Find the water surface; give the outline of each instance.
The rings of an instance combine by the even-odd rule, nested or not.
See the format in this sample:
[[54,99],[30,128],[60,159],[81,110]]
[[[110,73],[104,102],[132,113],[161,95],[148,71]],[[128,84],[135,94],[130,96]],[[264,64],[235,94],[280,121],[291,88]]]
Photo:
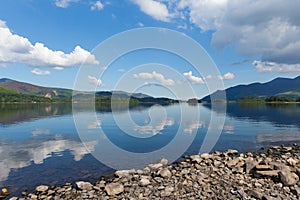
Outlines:
[[[125,151],[139,154],[159,151],[167,147],[167,151],[162,154],[169,154],[171,159],[178,158],[178,153],[193,154],[198,153],[207,132],[211,128],[210,121],[212,113],[219,115],[225,115],[225,113],[217,107],[212,110],[209,104],[200,105],[177,104],[161,107],[163,106],[138,107],[130,109],[129,113],[120,108],[112,113],[110,109],[97,108],[95,121],[85,121],[89,116],[96,114],[82,109],[80,116],[87,131],[78,135],[75,125],[70,104],[56,104],[46,105],[32,104],[28,105],[2,104],[0,108],[0,187],[7,186],[14,194],[18,194],[26,188],[30,190],[40,184],[57,185],[78,180],[94,181],[102,175],[113,171],[112,166],[134,166],[135,160],[128,157],[120,157],[112,151],[106,150],[104,146],[110,143]],[[257,150],[262,147],[280,144],[291,144],[300,142],[300,106],[296,104],[292,105],[250,105],[228,104],[225,123],[217,142],[212,150],[224,150],[231,148],[241,151]],[[155,161],[156,157],[148,157],[143,157],[145,163]],[[92,154],[103,156],[104,164],[95,158]],[[131,121],[128,121],[128,113]],[[85,144],[81,143],[83,138]]]

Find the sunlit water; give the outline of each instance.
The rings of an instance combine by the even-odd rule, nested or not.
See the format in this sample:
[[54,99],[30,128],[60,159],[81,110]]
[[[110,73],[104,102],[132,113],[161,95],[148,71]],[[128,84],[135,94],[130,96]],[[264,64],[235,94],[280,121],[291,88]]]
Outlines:
[[[108,109],[97,109],[94,120],[84,120],[95,114],[84,110],[78,114],[82,119],[82,123],[76,124],[79,129],[84,125],[85,132],[78,134],[75,125],[72,113],[72,106],[68,104],[36,105],[0,105],[0,187],[7,186],[14,195],[27,188],[31,190],[38,184],[57,185],[78,180],[96,181],[101,175],[114,171],[111,167],[130,168],[146,163],[153,162],[160,157],[166,157],[170,160],[176,160],[183,154],[197,154],[210,127],[210,121],[212,113],[225,116],[224,112],[216,107],[213,111],[209,105],[200,105],[177,104],[168,106],[136,107],[127,112],[121,108],[112,112]],[[236,149],[242,152],[280,144],[291,144],[300,142],[300,105],[285,105],[281,106],[269,105],[248,105],[228,104],[224,127],[220,129],[221,133],[211,151],[217,150]],[[105,146],[111,143],[123,151],[146,156],[140,156],[138,161],[133,157],[125,157]],[[147,153],[162,151],[161,155],[152,155],[148,157]]]

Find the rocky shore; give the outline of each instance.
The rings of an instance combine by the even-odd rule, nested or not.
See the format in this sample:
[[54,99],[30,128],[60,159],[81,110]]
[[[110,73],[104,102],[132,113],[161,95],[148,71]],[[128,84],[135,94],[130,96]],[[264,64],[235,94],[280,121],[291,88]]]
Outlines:
[[[199,155],[185,156],[183,160],[169,165],[167,159],[161,159],[158,163],[150,164],[143,169],[137,169],[116,171],[111,177],[103,177],[97,182],[93,184],[88,182],[79,181],[73,184],[67,183],[61,187],[54,187],[43,185],[37,187],[34,192],[30,193],[24,192],[22,197],[13,197],[9,200],[42,199],[49,200],[72,199],[181,199],[264,199],[268,200],[277,199],[300,199],[300,146],[296,145],[291,147],[279,146],[272,147],[262,153],[243,153],[239,154],[237,150],[229,150],[225,152],[215,152],[210,154],[206,153]],[[2,188],[1,193],[2,199],[10,193],[6,188]]]

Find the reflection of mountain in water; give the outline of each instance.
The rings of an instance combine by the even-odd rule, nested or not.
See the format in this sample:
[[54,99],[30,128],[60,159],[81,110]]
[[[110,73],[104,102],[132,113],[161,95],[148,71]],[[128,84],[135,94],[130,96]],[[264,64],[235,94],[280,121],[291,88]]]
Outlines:
[[[15,124],[17,123],[30,121],[35,119],[53,116],[59,116],[72,114],[72,103],[54,103],[52,104],[0,104],[0,126],[3,125]],[[143,110],[151,106],[137,106],[128,108],[128,105],[122,105],[113,108],[102,106],[96,106],[95,110],[98,112],[110,112],[114,111],[119,112],[127,111],[128,109],[133,110]],[[83,103],[82,105],[82,109],[79,110],[81,112],[85,112],[89,110]],[[78,106],[77,109],[78,110]]]
[[[292,125],[300,128],[300,104],[237,104],[233,103],[231,104],[227,104],[227,115],[228,115],[237,119],[246,119],[254,121],[263,121],[270,122],[277,126],[288,126]],[[206,107],[212,108],[210,104],[204,104],[205,108]],[[214,111],[219,112],[217,105]]]
[[70,104],[0,104],[0,125],[2,124],[6,125],[11,124],[28,121],[30,121],[34,119],[41,118],[49,116],[56,116],[70,114],[72,113],[72,105]]

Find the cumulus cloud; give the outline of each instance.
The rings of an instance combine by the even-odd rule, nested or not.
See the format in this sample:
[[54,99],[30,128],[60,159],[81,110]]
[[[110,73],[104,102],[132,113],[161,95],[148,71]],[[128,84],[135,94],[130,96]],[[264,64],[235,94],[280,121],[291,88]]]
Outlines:
[[102,1],[97,1],[94,3],[93,4],[91,7],[91,10],[101,10],[105,7],[104,6],[101,2]]
[[214,30],[221,26],[222,20],[224,16],[226,13],[227,4],[227,0],[181,0],[178,4],[178,8],[179,10],[188,9],[189,11],[189,19],[191,23],[195,24],[199,27],[204,31],[210,30]]
[[141,11],[157,20],[163,21],[166,22],[170,21],[171,15],[166,5],[161,2],[153,0],[132,0],[133,3],[137,4],[140,8]]
[[79,0],[55,0],[55,4],[57,7],[66,8],[68,7],[70,3],[75,2],[81,1]]
[[298,9],[300,6],[300,1],[288,0],[278,0],[275,4],[273,0],[216,0],[180,0],[172,3],[170,7],[170,1],[165,1],[161,0],[160,3],[164,3],[168,13],[172,13],[172,18],[177,17],[180,23],[186,23],[180,26],[186,27],[190,23],[195,25],[203,31],[213,31],[213,35],[211,44],[215,49],[220,50],[230,46],[235,47],[238,53],[249,58],[254,56],[259,57],[261,63],[276,65],[278,67],[272,69],[268,68],[260,69],[266,71],[276,71],[280,72],[291,71],[298,71],[300,60],[299,51],[300,53],[300,13]]
[[190,72],[186,72],[182,74],[193,84],[205,84],[204,80],[200,77],[194,76],[192,73],[192,71],[188,71]]
[[233,73],[229,72],[227,73],[222,76],[221,75],[217,77],[218,79],[223,80],[230,80],[235,78],[235,75]]
[[174,81],[171,79],[166,79],[163,74],[158,73],[155,71],[154,71],[150,73],[146,72],[144,72],[137,74],[133,74],[134,78],[143,79],[154,79],[156,80],[163,85],[169,86],[173,86],[174,85]]
[[49,75],[52,73],[50,71],[44,70],[46,71],[42,70],[41,70],[37,68],[36,68],[32,70],[31,69],[31,73],[35,74],[36,75]]
[[268,62],[256,61],[256,59],[253,63],[253,64],[259,72],[280,72],[285,73],[300,72],[300,64],[283,64],[272,62]]
[[78,46],[77,45],[72,52],[67,54],[61,51],[57,51],[49,49],[43,44],[39,42],[33,44],[26,38],[13,33],[9,29],[4,21],[0,20],[0,63],[10,63],[17,62],[25,64],[30,66],[41,67],[70,67],[77,66],[84,62],[87,64],[99,64],[94,55]]
[[89,83],[90,83],[97,86],[101,86],[102,85],[102,81],[101,80],[96,78],[97,77],[91,76],[89,74],[88,79]]
[[[234,0],[228,2],[228,8],[221,25],[213,35],[212,46],[218,49],[222,49],[233,44],[240,54],[248,56],[261,56],[261,62],[266,66],[265,71],[272,71],[275,70],[280,72],[291,71],[300,71],[292,68],[299,68],[300,59],[299,55],[300,49],[300,14],[297,8],[300,8],[300,1],[288,1],[280,0],[275,3],[271,0],[261,1],[246,0],[240,1]],[[272,70],[268,66],[269,64],[278,66]],[[247,9],[241,9],[246,5],[247,5]],[[286,67],[288,69],[281,69]]]

